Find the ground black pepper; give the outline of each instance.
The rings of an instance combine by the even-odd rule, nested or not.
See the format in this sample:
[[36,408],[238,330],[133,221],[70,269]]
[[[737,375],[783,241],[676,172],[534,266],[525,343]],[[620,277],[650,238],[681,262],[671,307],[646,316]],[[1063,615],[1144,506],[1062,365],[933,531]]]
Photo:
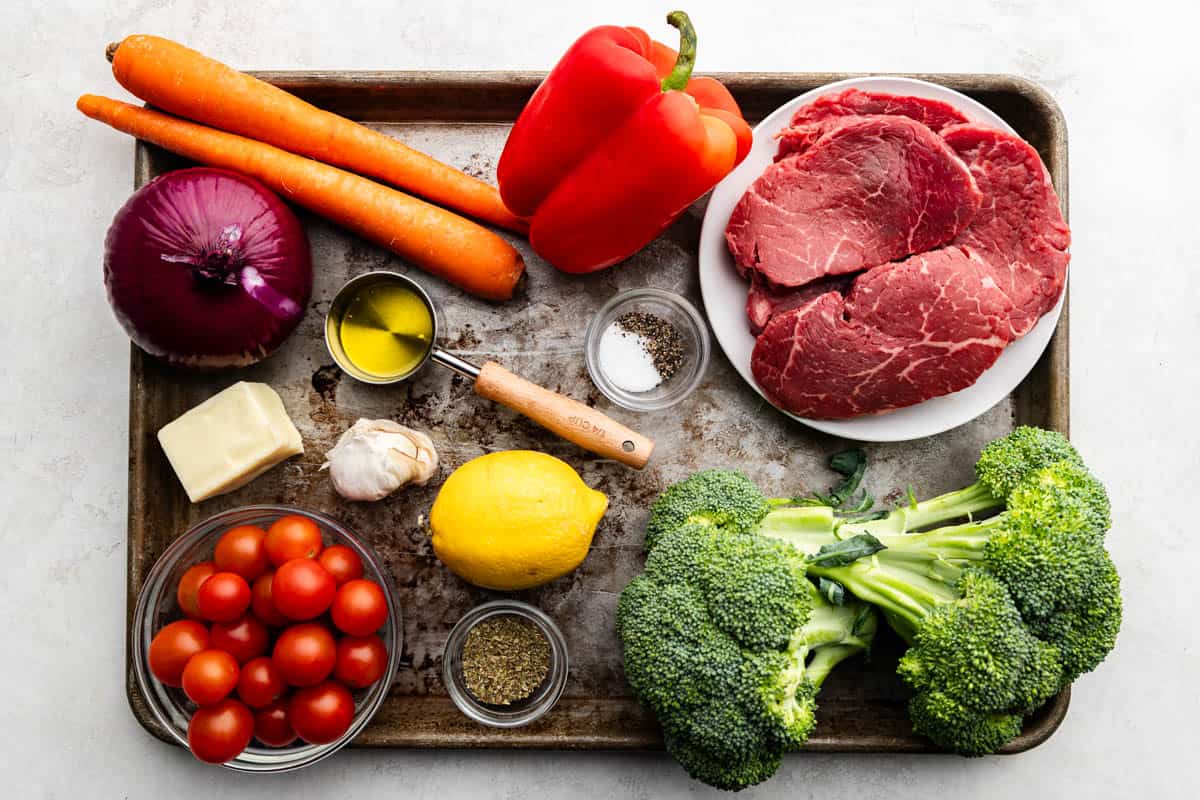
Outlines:
[[464,681],[471,694],[481,702],[496,705],[508,705],[531,696],[544,681],[550,666],[550,645],[543,633],[533,622],[514,616],[498,616],[484,620],[469,630],[463,647],[462,664]]
[[646,350],[663,382],[667,381],[678,371],[683,359],[683,343],[679,333],[673,325],[657,316],[646,312],[630,312],[620,316],[616,321],[625,331],[641,336],[645,344]]

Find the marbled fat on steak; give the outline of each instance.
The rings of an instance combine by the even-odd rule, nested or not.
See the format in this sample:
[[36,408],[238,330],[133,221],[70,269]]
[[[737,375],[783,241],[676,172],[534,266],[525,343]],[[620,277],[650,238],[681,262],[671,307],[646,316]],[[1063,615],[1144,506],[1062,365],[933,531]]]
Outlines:
[[948,243],[964,229],[980,207],[981,195],[968,168],[942,138],[923,125],[903,116],[847,117],[805,152],[771,165],[748,189],[733,211],[725,235],[737,265],[744,274],[753,272],[775,287],[796,287],[827,276],[855,272]]

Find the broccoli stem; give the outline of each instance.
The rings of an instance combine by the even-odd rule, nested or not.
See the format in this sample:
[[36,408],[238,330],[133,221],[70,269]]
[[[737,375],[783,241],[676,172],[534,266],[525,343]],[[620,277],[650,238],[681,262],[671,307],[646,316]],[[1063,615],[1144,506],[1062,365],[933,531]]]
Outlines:
[[976,514],[1001,508],[1004,504],[1003,500],[994,496],[983,484],[977,482],[968,487],[909,505],[897,507],[882,518],[860,523],[849,523],[856,533],[868,532],[876,535],[892,533],[901,534],[951,522],[964,517],[971,518]]
[[789,648],[797,678],[806,679],[818,689],[836,665],[869,647],[875,632],[873,612],[858,604],[835,606],[814,595],[814,606],[806,623],[792,638]]
[[[935,559],[961,566],[971,562],[982,561],[985,556],[985,548],[990,536],[1004,525],[1006,518],[1003,513],[983,520],[968,522],[915,533],[887,533],[873,534],[885,545],[890,558]],[[838,537],[843,539],[862,532],[854,525],[838,528]]]
[[814,604],[808,620],[793,639],[794,643],[798,638],[802,644],[810,648],[818,648],[835,644],[849,644],[863,647],[867,646],[867,641],[857,635],[854,629],[861,616],[861,608],[854,606],[836,606],[822,601]]
[[911,643],[913,635],[926,616],[936,605],[958,599],[959,595],[954,586],[961,574],[961,569],[937,560],[891,557],[888,549],[843,567],[829,567],[812,564],[808,570],[809,574],[828,578],[842,584],[847,591],[881,609],[898,634]]
[[814,555],[822,546],[866,532],[875,536],[885,545],[890,558],[939,559],[959,566],[983,560],[985,546],[990,536],[1005,523],[1004,513],[985,519],[914,533],[869,530],[870,523],[837,523],[831,508],[812,506],[778,506],[759,523],[756,530],[759,534],[786,541],[806,555]]
[[834,510],[827,506],[799,506],[778,505],[761,520],[757,527],[757,532],[763,535],[785,540],[807,555],[812,555],[823,545],[836,540]]
[[806,667],[806,676],[815,688],[820,688],[825,680],[835,667],[845,660],[863,651],[864,646],[847,644],[845,645],[831,645],[819,648],[813,654]]

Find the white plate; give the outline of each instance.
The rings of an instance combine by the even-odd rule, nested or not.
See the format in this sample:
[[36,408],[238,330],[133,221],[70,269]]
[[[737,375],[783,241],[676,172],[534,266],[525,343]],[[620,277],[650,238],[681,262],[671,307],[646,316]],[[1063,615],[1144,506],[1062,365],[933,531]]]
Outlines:
[[[809,91],[777,109],[754,129],[754,145],[745,160],[713,190],[705,216],[699,245],[699,269],[704,306],[715,337],[740,375],[762,395],[751,371],[751,354],[755,343],[745,312],[748,283],[738,272],[724,241],[724,232],[733,209],[750,184],[771,164],[777,149],[775,135],[787,126],[796,108],[822,95],[850,88],[934,99],[949,103],[971,120],[1016,134],[1009,124],[987,108],[969,97],[939,85],[909,78],[873,77],[843,80]],[[866,416],[845,420],[812,420],[788,414],[797,420],[826,433],[856,440],[881,442],[904,441],[934,435],[971,421],[1005,398],[1033,368],[1054,332],[1064,301],[1061,296],[1058,305],[1040,319],[1030,332],[1004,350],[994,364],[970,388],[884,414]]]

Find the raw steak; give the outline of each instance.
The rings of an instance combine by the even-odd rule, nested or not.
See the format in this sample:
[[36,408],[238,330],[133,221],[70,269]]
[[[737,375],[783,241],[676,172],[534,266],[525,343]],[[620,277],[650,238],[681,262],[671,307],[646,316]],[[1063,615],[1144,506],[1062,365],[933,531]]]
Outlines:
[[977,125],[961,125],[949,128],[943,134],[945,139],[965,160],[983,194],[983,202],[971,225],[954,240],[974,258],[986,264],[993,278],[1012,301],[1011,325],[1014,339],[1027,333],[1041,316],[1053,308],[1063,290],[1069,258],[1070,231],[1062,215],[1060,205],[1049,176],[1036,151],[1022,139],[1004,132]]
[[848,117],[802,154],[774,163],[753,183],[735,207],[726,230],[726,240],[741,272],[755,272],[775,287],[795,287],[826,276],[854,272],[946,244],[965,228],[979,208],[981,195],[969,170],[952,149],[925,125],[902,116]]
[[832,291],[821,295],[804,306],[775,315],[757,341],[750,361],[755,379],[774,404],[800,416],[821,419],[845,418],[897,409],[969,387],[997,358],[1012,338],[1009,316],[1013,307],[985,266],[958,247],[949,247],[877,267],[858,277],[848,297]]
[[863,91],[851,88],[836,94],[824,95],[801,107],[794,113],[791,124],[795,126],[839,116],[862,115],[891,115],[908,117],[922,123],[936,132],[954,124],[966,122],[967,118],[955,107],[943,101],[912,96]]
[[776,160],[805,150],[818,139],[831,123],[848,116],[883,115],[905,116],[923,124],[936,133],[951,125],[968,122],[967,118],[952,106],[945,102],[911,96],[900,96],[849,89],[840,93],[822,96],[798,109],[793,116],[789,127],[777,135],[780,141]]
[[853,275],[834,276],[817,280],[800,287],[780,289],[771,286],[755,275],[751,279],[751,283],[747,298],[746,310],[752,333],[759,334],[774,316],[805,304],[819,295],[832,291],[845,294],[849,291],[853,283]]

